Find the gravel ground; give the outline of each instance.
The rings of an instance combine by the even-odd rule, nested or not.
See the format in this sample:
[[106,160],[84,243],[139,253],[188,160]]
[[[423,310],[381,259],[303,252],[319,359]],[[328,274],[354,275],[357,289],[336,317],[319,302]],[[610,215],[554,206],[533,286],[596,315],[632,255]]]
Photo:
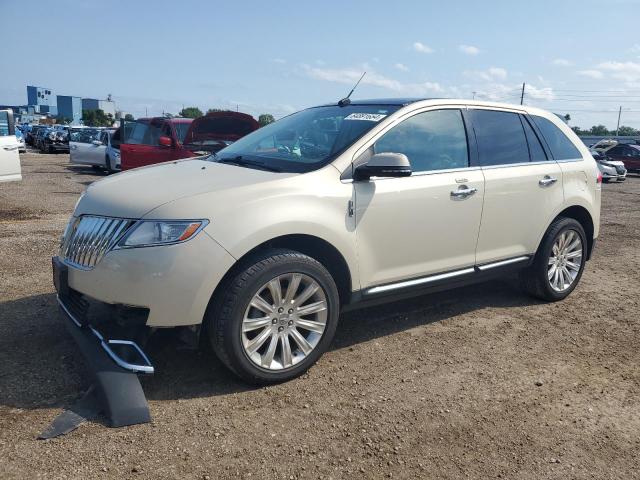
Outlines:
[[601,234],[593,260],[589,262],[579,287],[565,302],[544,305],[520,293],[513,281],[494,282],[343,315],[331,350],[301,379],[268,388],[251,388],[233,378],[209,352],[180,351],[170,340],[151,350],[159,373],[142,381],[153,416],[152,424],[111,430],[99,422],[87,423],[66,437],[40,442],[35,437],[86,388],[82,359],[62,325],[63,320],[56,307],[50,275],[50,258],[80,191],[101,175],[88,168],[70,167],[67,155],[26,154],[22,156],[24,181],[0,185],[0,478],[284,478],[558,478],[640,478],[640,350],[639,309],[640,275],[640,178],[604,186]]

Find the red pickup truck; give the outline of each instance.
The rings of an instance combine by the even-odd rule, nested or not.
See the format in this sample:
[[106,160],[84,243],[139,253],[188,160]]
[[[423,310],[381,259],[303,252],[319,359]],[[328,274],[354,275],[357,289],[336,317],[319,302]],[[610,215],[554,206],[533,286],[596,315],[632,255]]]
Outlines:
[[252,116],[243,113],[228,111],[207,114],[197,119],[156,117],[139,119],[135,121],[126,121],[124,125],[124,140],[120,146],[121,162],[121,169],[125,170],[157,163],[202,155],[218,151],[247,134],[259,128],[259,124]]

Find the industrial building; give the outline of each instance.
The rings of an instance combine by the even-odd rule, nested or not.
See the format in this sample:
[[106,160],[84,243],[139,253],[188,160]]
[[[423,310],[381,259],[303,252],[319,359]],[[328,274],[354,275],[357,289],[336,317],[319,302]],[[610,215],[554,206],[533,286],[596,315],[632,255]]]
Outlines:
[[115,118],[116,113],[115,106],[115,102],[108,100],[103,100],[88,98],[82,98],[82,110],[102,110],[106,115],[111,114]]
[[57,100],[55,95],[50,88],[33,86],[27,86],[27,92],[28,106],[34,107],[34,113],[44,114],[48,114],[51,116],[57,116],[58,114]]
[[83,101],[81,97],[57,95],[57,102],[58,116],[70,121],[74,125],[80,124],[82,120]]

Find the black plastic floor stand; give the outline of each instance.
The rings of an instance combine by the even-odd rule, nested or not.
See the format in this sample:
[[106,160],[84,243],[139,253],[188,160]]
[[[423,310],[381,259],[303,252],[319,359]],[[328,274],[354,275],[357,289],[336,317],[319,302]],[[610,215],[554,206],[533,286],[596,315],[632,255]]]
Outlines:
[[97,340],[88,330],[78,327],[69,320],[66,324],[68,329],[86,360],[88,369],[93,378],[92,385],[85,395],[72,407],[57,417],[50,426],[39,438],[51,438],[68,433],[73,430],[84,421],[102,413],[106,419],[107,425],[111,427],[120,427],[151,422],[151,418],[146,398],[137,374],[127,371],[116,365],[102,348]]

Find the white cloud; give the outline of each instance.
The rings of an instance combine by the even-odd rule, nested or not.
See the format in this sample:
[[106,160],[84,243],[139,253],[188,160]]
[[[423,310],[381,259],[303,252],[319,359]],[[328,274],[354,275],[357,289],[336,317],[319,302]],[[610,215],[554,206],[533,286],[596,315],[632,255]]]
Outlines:
[[629,82],[637,82],[640,78],[640,63],[633,62],[629,61],[625,62],[608,61],[597,65],[598,69],[610,72],[612,77]]
[[506,79],[507,75],[507,71],[503,68],[497,67],[490,67],[489,69],[482,71],[465,71],[464,74],[471,78],[487,81],[502,80]]
[[428,54],[433,53],[434,50],[430,47],[420,42],[415,42],[413,45],[413,49],[418,52],[422,53],[426,53]]
[[568,67],[573,65],[573,63],[568,60],[562,58],[558,58],[552,61],[553,65],[564,67]]
[[401,71],[405,72],[409,71],[409,68],[405,65],[401,63],[397,63],[393,66],[397,69]]
[[[378,73],[372,70],[370,66],[365,65],[367,73],[362,80],[362,85],[369,85],[389,90],[398,94],[424,96],[436,94],[442,94],[445,90],[439,83],[426,81],[414,83],[405,83]],[[300,67],[302,73],[312,78],[332,82],[353,85],[361,76],[364,69],[356,68],[340,68],[336,69],[326,68],[320,68],[304,64]]]
[[467,45],[459,45],[458,48],[461,52],[466,54],[469,55],[476,55],[480,53],[480,49],[478,47]]
[[602,79],[604,75],[601,71],[593,69],[589,69],[585,70],[582,70],[577,72],[579,75],[584,76],[595,79]]

